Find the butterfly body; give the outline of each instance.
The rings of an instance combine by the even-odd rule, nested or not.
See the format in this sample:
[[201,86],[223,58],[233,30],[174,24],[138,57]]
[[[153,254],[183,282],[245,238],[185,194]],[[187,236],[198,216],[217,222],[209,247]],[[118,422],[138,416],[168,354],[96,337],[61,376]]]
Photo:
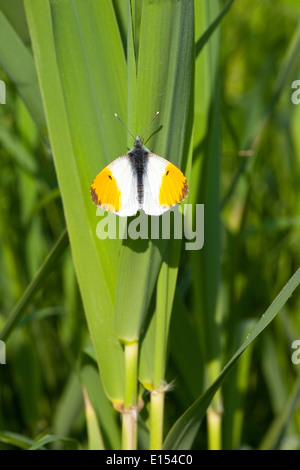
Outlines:
[[171,207],[186,198],[188,191],[188,187],[187,182],[181,170],[165,159],[149,151],[143,144],[140,137],[136,136],[133,148],[127,154],[123,155],[115,160],[101,171],[96,177],[91,187],[91,196],[94,204],[112,212],[120,216],[131,216],[136,214],[138,210],[143,209],[146,214],[151,215],[161,215]]
[[144,187],[143,180],[144,174],[147,168],[149,150],[144,146],[143,146],[139,136],[137,136],[135,142],[134,146],[127,155],[130,157],[130,161],[133,173],[136,177],[137,183],[137,199],[140,205],[139,209],[142,208],[143,201],[144,195]]

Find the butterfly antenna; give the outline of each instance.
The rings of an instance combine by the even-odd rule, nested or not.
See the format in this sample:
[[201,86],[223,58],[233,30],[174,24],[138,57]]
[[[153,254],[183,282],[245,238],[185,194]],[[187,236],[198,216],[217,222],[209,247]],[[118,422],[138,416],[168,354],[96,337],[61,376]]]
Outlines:
[[146,129],[141,137],[141,141],[143,137],[152,124],[156,117],[158,116],[159,112],[158,110],[150,122]]
[[128,129],[124,123],[116,113],[114,113],[115,117],[120,121],[127,131],[133,138],[135,141],[135,137],[133,135]]

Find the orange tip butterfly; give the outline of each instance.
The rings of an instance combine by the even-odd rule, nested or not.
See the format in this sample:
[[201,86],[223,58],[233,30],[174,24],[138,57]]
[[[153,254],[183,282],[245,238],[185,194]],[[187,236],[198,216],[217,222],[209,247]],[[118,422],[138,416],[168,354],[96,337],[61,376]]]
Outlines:
[[[127,154],[123,155],[116,159],[101,171],[94,180],[91,186],[91,196],[93,203],[97,206],[121,216],[134,216],[139,210],[143,209],[146,214],[158,216],[170,209],[171,207],[185,199],[188,193],[188,186],[187,181],[180,169],[170,162],[163,158],[149,151],[143,144],[142,139],[138,136],[134,137],[128,130],[117,114],[115,114],[135,141],[133,147]],[[147,128],[146,131],[159,113],[160,112],[157,112]]]

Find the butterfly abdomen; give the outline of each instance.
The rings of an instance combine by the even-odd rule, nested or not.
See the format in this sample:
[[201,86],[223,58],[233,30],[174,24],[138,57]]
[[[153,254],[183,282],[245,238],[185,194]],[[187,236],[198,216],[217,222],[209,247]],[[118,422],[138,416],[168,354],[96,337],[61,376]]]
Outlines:
[[141,148],[139,149],[135,148],[133,152],[129,153],[132,169],[137,178],[137,196],[138,202],[142,207],[144,196],[144,191],[143,176],[146,171],[147,164],[148,158],[148,152]]

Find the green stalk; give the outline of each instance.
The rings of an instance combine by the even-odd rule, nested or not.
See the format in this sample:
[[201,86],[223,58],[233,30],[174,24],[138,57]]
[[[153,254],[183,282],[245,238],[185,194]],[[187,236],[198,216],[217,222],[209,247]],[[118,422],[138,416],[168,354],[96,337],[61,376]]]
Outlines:
[[137,438],[136,440],[137,433],[137,429],[136,425],[137,419],[135,410],[124,410],[122,417],[122,450],[137,450]]
[[137,414],[138,410],[137,395],[137,378],[138,356],[138,342],[136,342],[125,344],[125,398],[122,422],[122,450],[137,450]]
[[167,330],[167,316],[168,288],[168,267],[167,263],[163,262],[159,275],[157,285],[157,296],[155,318],[155,339],[154,362],[153,384],[156,391],[160,388],[164,381],[165,369]]
[[154,360],[153,383],[154,389],[151,393],[151,398],[150,435],[150,449],[157,450],[162,449],[163,435],[163,418],[164,406],[165,386],[164,382],[167,340],[167,316],[168,294],[168,265],[164,262],[162,265],[159,275],[157,285],[157,302],[155,316],[155,339]]

